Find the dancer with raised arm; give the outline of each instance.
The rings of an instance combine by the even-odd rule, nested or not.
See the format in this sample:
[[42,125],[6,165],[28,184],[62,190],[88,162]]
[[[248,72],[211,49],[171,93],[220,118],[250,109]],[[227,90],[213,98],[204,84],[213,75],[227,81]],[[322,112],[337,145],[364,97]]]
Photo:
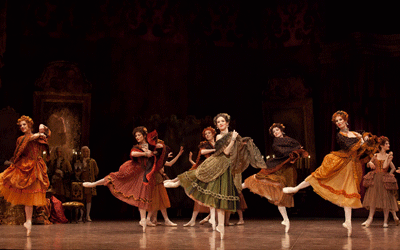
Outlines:
[[284,134],[285,125],[278,123],[274,123],[269,129],[270,135],[274,137],[272,148],[275,157],[271,158],[266,161],[267,168],[262,170],[258,173],[247,178],[241,187],[245,188],[249,188],[250,191],[268,199],[270,203],[276,205],[283,219],[281,224],[285,226],[285,232],[288,233],[290,226],[290,222],[287,214],[286,207],[293,207],[294,205],[293,195],[284,193],[282,191],[284,187],[294,187],[297,183],[297,173],[294,164],[299,158],[308,156],[307,152],[303,150],[301,144],[296,140],[285,135]]
[[23,224],[27,231],[27,236],[31,236],[32,222],[33,206],[47,206],[46,196],[46,192],[49,186],[49,182],[47,174],[47,168],[44,159],[48,161],[49,152],[49,148],[47,143],[47,139],[50,135],[50,130],[42,124],[40,124],[38,133],[33,133],[33,120],[27,116],[21,116],[18,120],[17,124],[25,135],[18,137],[14,154],[11,161],[12,163],[4,172],[0,173],[0,195],[13,205],[25,205],[25,212],[26,222]]
[[394,173],[396,169],[392,161],[393,159],[393,152],[386,153],[390,148],[389,140],[387,137],[381,136],[379,146],[379,152],[375,154],[367,165],[372,171],[371,171],[363,177],[363,185],[367,188],[363,202],[363,207],[369,210],[369,217],[362,225],[366,227],[369,227],[373,220],[374,214],[376,210],[383,211],[384,217],[384,221],[383,226],[384,228],[388,227],[388,222],[389,212],[391,212],[396,223],[396,226],[400,224],[399,219],[396,214],[398,207],[396,197],[398,188],[397,181],[393,173]]
[[345,216],[345,221],[342,225],[347,229],[347,235],[351,237],[352,231],[351,216],[353,208],[361,208],[360,184],[362,177],[362,165],[369,161],[377,149],[378,146],[377,137],[365,132],[361,134],[350,130],[347,123],[348,119],[348,114],[343,111],[336,111],[332,117],[332,122],[334,122],[339,130],[337,134],[337,140],[340,146],[341,150],[332,152],[325,156],[321,166],[296,187],[287,187],[283,188],[283,193],[295,193],[302,189],[311,185],[316,193],[325,199],[339,206],[344,208]]
[[118,172],[111,173],[104,178],[95,182],[84,182],[83,186],[87,188],[94,187],[98,185],[103,185],[108,186],[112,194],[117,198],[131,205],[138,207],[141,219],[139,223],[143,228],[144,233],[146,229],[146,210],[149,214],[148,218],[150,218],[152,213],[151,208],[153,190],[155,186],[155,173],[157,172],[164,166],[166,157],[166,148],[163,142],[158,140],[158,136],[156,131],[148,133],[146,128],[142,126],[133,129],[133,134],[137,142],[133,147],[130,154],[131,159],[123,164],[120,168]]
[[[178,176],[179,181],[175,183],[165,183],[165,187],[175,187],[182,185],[189,197],[206,206],[210,207],[211,217],[210,221],[214,230],[216,229],[220,234],[221,239],[223,239],[225,230],[224,225],[225,215],[225,211],[230,211],[234,212],[240,208],[240,200],[236,186],[242,184],[234,182],[234,175],[242,173],[250,164],[254,167],[265,168],[265,163],[258,149],[250,138],[241,138],[236,131],[228,132],[230,117],[227,113],[219,113],[214,119],[214,123],[220,131],[216,138],[215,150],[214,154],[209,157],[194,170],[190,170]],[[215,215],[216,211],[218,215],[218,226],[216,226]]]

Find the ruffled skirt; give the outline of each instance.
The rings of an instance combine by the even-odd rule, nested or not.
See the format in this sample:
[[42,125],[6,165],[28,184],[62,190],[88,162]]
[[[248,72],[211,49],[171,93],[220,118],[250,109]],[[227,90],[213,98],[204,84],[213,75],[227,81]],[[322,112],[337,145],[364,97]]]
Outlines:
[[390,173],[376,172],[373,177],[373,184],[367,188],[364,198],[363,203],[363,207],[369,210],[373,206],[377,211],[387,209],[391,211],[398,211],[398,207],[396,197],[397,189],[390,190],[385,187],[384,183],[384,177]]

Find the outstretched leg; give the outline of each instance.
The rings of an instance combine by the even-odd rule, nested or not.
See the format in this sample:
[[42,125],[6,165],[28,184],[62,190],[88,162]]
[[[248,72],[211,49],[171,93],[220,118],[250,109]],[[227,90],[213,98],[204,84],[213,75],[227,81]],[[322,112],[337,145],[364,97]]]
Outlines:
[[95,182],[83,182],[83,187],[90,188],[95,187],[99,185],[105,185],[106,183],[106,181],[104,177],[103,179],[101,179]]
[[290,222],[287,214],[286,207],[282,206],[278,206],[278,209],[280,213],[283,218],[283,221],[280,223],[283,225],[285,225],[285,233],[287,233],[289,231],[290,227]]
[[311,185],[310,184],[310,183],[306,181],[301,182],[299,185],[298,185],[295,187],[287,187],[283,188],[283,193],[296,193],[301,189],[303,189]]
[[27,230],[27,236],[30,236],[31,234],[32,222],[33,206],[25,206],[26,223],[25,221],[24,226]]
[[349,238],[352,234],[352,226],[351,222],[352,212],[352,208],[350,207],[344,207],[345,217],[345,221],[342,225],[348,230],[348,236]]
[[375,207],[370,207],[368,219],[360,225],[367,227],[369,227],[373,220],[374,215],[375,211]]

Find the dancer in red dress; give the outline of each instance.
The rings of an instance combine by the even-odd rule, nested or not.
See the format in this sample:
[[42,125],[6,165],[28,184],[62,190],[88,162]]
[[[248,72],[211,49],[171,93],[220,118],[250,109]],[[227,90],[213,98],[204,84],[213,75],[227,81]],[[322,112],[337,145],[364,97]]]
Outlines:
[[155,175],[165,164],[166,156],[166,147],[163,142],[158,140],[156,130],[148,134],[146,128],[142,126],[133,129],[133,134],[138,144],[133,147],[130,154],[131,159],[123,164],[120,168],[118,172],[111,173],[104,178],[95,182],[84,182],[83,186],[88,188],[97,186],[98,185],[104,185],[108,186],[112,194],[117,198],[131,205],[138,207],[140,213],[141,219],[139,223],[143,228],[144,233],[146,229],[146,210],[149,214],[147,218],[151,218],[152,208],[152,200],[153,190],[156,184]]

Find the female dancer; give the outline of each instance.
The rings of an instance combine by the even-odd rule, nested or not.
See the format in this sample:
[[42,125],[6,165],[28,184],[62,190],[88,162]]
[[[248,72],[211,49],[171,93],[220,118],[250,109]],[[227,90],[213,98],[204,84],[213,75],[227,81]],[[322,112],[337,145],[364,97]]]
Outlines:
[[30,117],[26,116],[21,116],[16,124],[20,126],[20,130],[25,134],[17,139],[16,149],[12,160],[13,164],[7,168],[4,172],[0,174],[0,194],[9,202],[14,205],[25,205],[26,222],[23,224],[27,231],[27,236],[31,235],[33,206],[47,206],[46,196],[46,192],[49,186],[49,182],[47,174],[47,168],[43,157],[48,157],[49,148],[47,144],[47,137],[50,136],[50,130],[41,123],[39,127],[39,133],[33,134],[32,128],[34,123]]
[[[380,137],[379,149],[379,153],[375,154],[372,159],[368,162],[367,166],[373,170],[364,176],[363,185],[367,188],[363,202],[363,207],[369,210],[369,217],[362,225],[368,228],[373,220],[374,214],[376,210],[383,210],[384,216],[384,220],[383,227],[388,227],[389,210],[391,212],[396,223],[396,225],[399,225],[399,219],[396,214],[398,210],[396,195],[398,188],[397,181],[393,174],[396,169],[392,162],[393,156],[393,152],[386,153],[390,148],[389,139],[385,136]],[[388,173],[389,166],[391,171]]]
[[[202,136],[207,140],[205,141],[200,142],[199,146],[199,150],[196,161],[193,165],[190,170],[195,170],[201,163],[215,152],[215,140],[216,130],[211,127],[206,127],[202,132]],[[184,227],[189,226],[194,226],[198,214],[201,213],[209,213],[209,208],[195,201],[191,220],[188,223],[184,224]],[[207,217],[200,222],[200,224],[203,224],[208,221],[208,220],[210,216],[208,215]]]
[[283,188],[283,193],[295,193],[302,189],[311,185],[316,193],[325,199],[341,207],[344,207],[345,217],[345,221],[342,225],[348,230],[348,236],[351,236],[352,232],[351,216],[352,208],[361,208],[362,206],[360,199],[359,188],[362,176],[362,165],[370,160],[377,148],[377,138],[369,133],[363,133],[363,135],[353,131],[349,131],[347,126],[348,114],[343,111],[337,111],[332,115],[332,120],[340,130],[337,135],[337,139],[341,149],[340,151],[335,151],[325,156],[321,166],[296,187],[287,187]]
[[[167,177],[162,168],[155,175],[155,188],[153,189],[152,198],[153,201],[151,206],[152,216],[147,218],[147,224],[150,226],[157,226],[157,213],[159,209],[163,216],[166,226],[177,226],[177,224],[172,222],[168,217],[167,208],[171,207],[170,202],[167,191],[163,184],[164,179],[163,176]],[[182,145],[178,154],[170,161],[166,161],[164,166],[171,167],[177,161],[184,151]],[[168,153],[168,157],[172,157],[172,152]]]
[[83,186],[88,188],[97,186],[98,185],[104,185],[108,186],[112,194],[117,198],[131,205],[138,207],[140,213],[141,219],[139,223],[143,228],[144,233],[146,229],[146,210],[149,214],[148,218],[151,218],[151,212],[152,194],[155,184],[155,173],[159,171],[164,165],[166,157],[166,148],[163,142],[158,141],[156,130],[148,134],[146,128],[142,126],[133,129],[133,134],[138,144],[133,146],[130,155],[131,159],[123,164],[120,168],[118,172],[111,173],[104,178],[95,182],[84,182]]
[[302,147],[298,141],[289,137],[284,134],[285,125],[278,123],[274,123],[269,129],[270,135],[275,137],[274,139],[272,147],[275,158],[271,158],[266,162],[267,166],[267,169],[263,169],[258,173],[246,179],[242,186],[244,188],[248,188],[253,192],[268,199],[269,202],[277,206],[279,211],[283,218],[282,225],[285,225],[285,232],[289,232],[290,224],[287,214],[286,207],[294,207],[293,195],[286,194],[281,191],[285,187],[292,187],[296,185],[297,179],[297,173],[294,164],[299,157],[307,157],[308,153],[302,149]]
[[[236,131],[230,132],[228,129],[230,120],[230,116],[225,113],[221,113],[214,118],[214,122],[220,131],[216,138],[216,142],[215,147],[216,151],[194,170],[187,171],[178,176],[179,181],[175,183],[165,183],[165,187],[176,187],[181,184],[186,193],[194,200],[210,207],[211,217],[210,222],[215,230],[219,231],[222,240],[224,237],[224,229],[225,211],[230,211],[234,212],[240,208],[240,199],[235,184],[240,186],[240,183],[235,183],[235,176],[242,173],[250,164],[254,167],[265,168],[265,164],[259,151],[250,138],[241,138]],[[216,228],[215,215],[215,210],[217,210],[218,218],[218,225]]]

